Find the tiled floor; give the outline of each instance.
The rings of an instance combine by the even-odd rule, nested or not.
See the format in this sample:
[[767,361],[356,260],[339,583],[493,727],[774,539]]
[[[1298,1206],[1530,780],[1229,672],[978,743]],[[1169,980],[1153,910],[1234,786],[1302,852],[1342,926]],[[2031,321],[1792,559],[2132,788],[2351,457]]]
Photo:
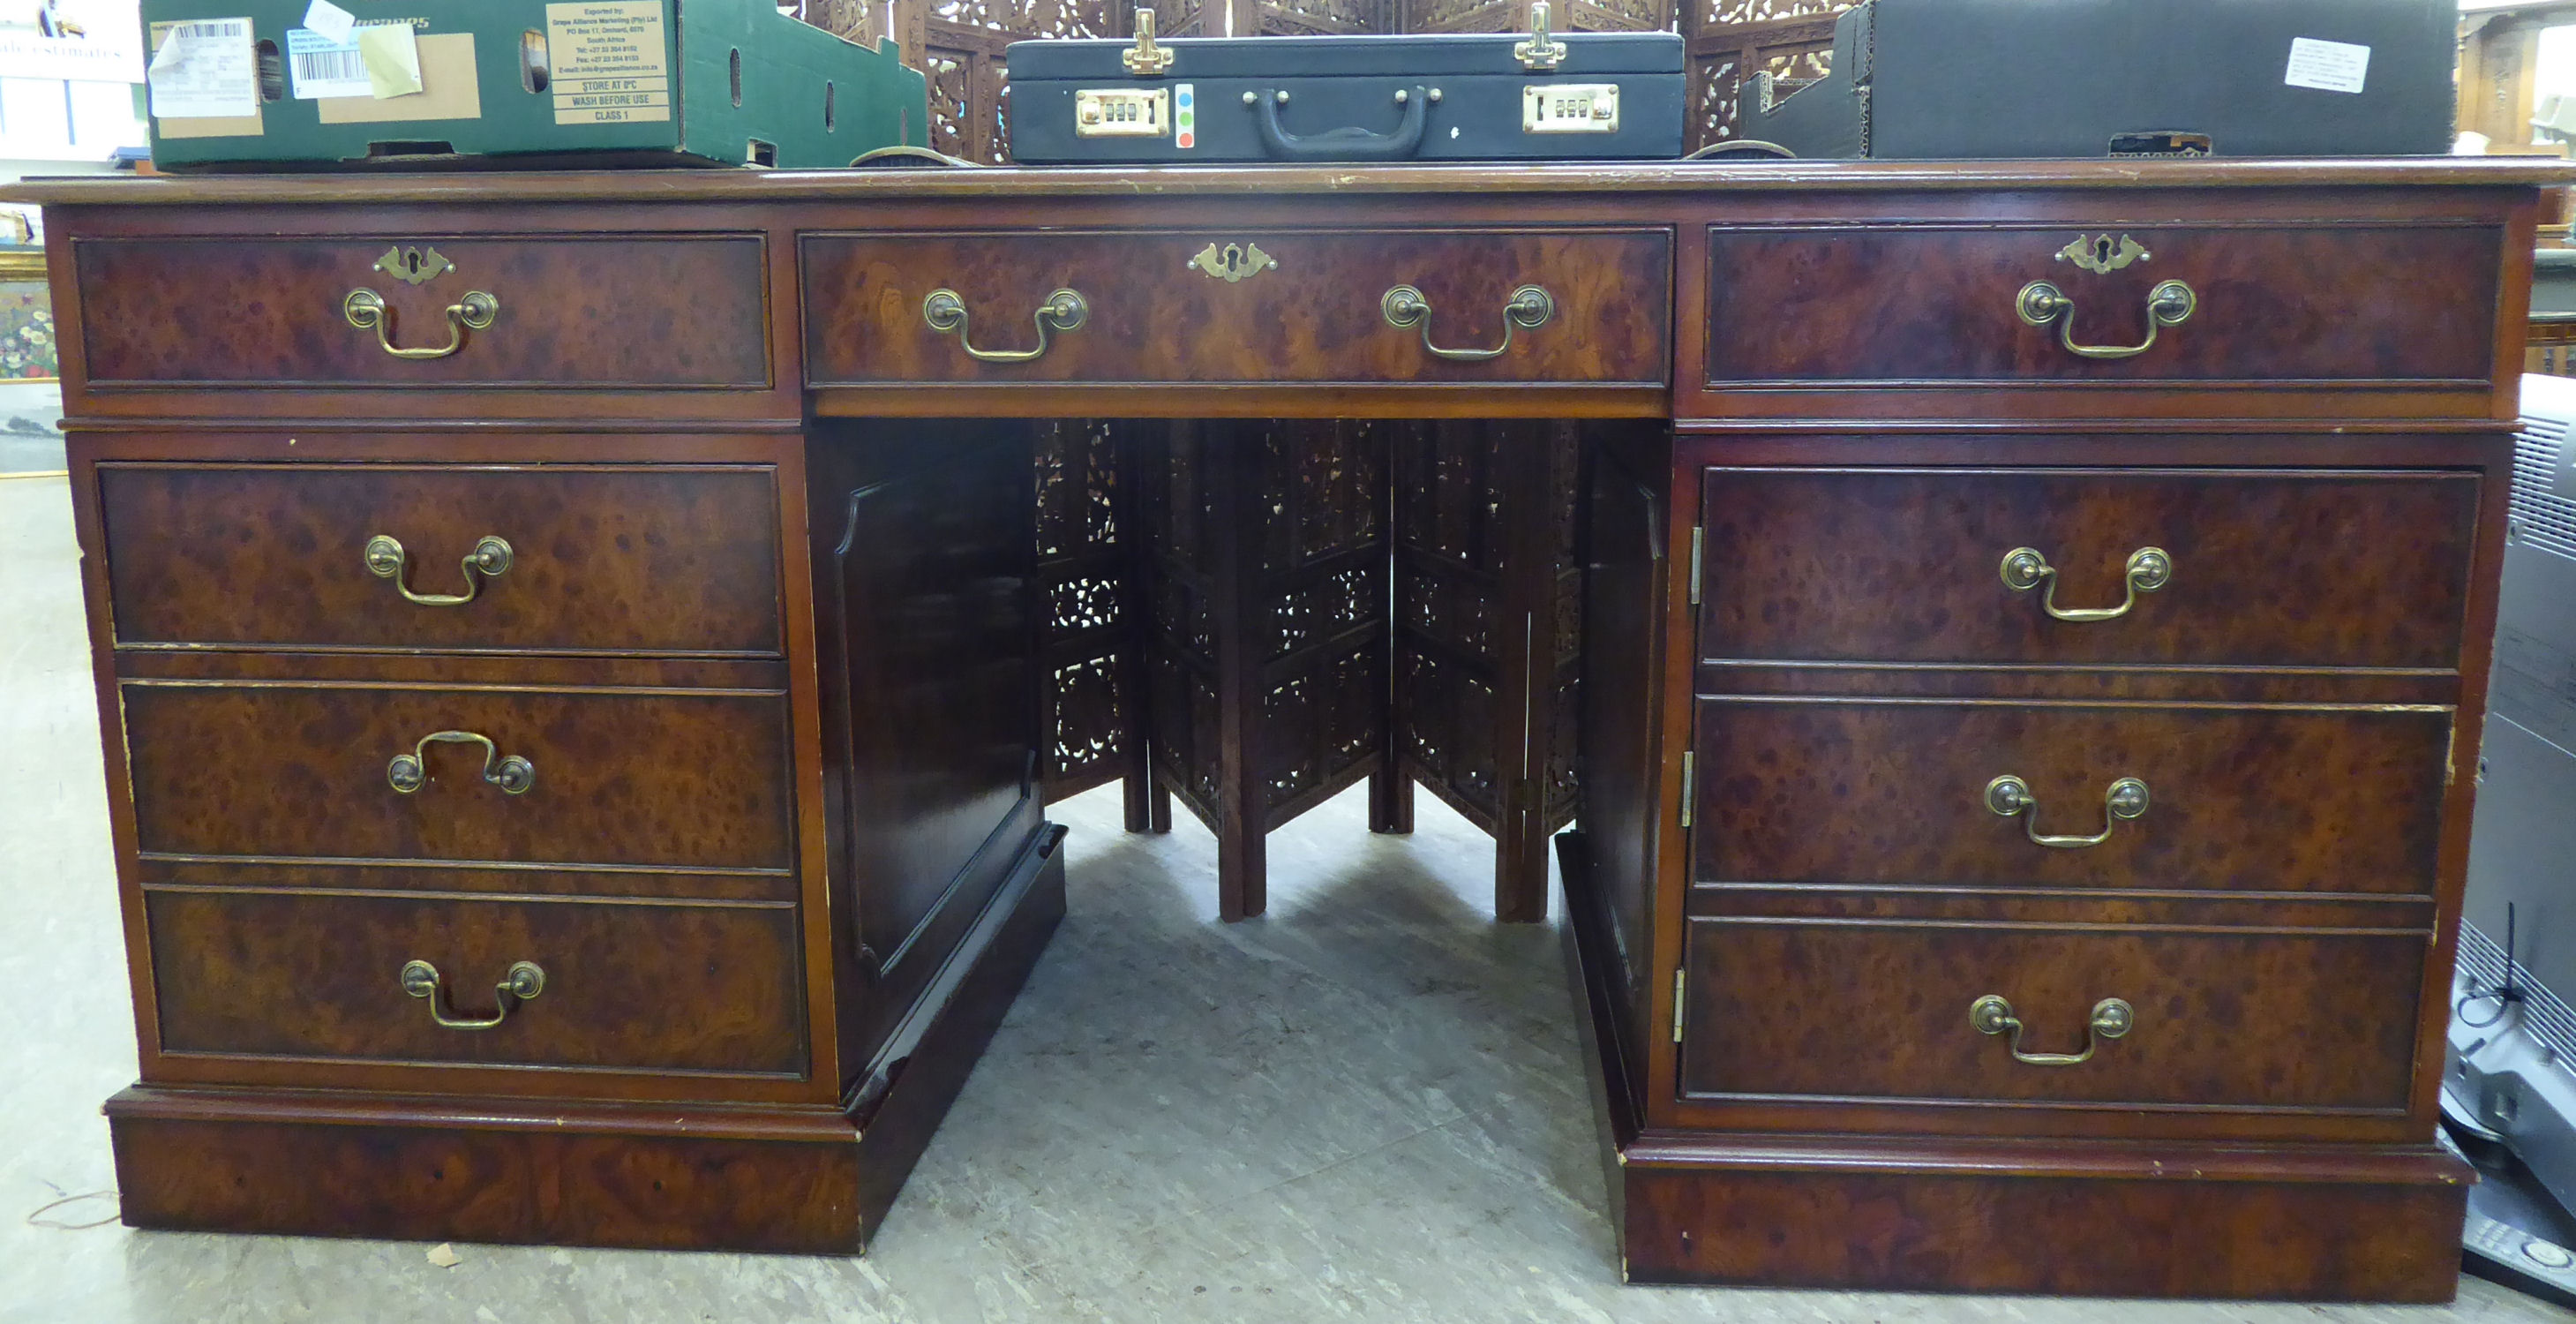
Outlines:
[[[433,1267],[418,1244],[72,1230],[23,1221],[47,1201],[113,1186],[99,1101],[132,1078],[134,1057],[64,484],[59,480],[0,480],[0,1320],[71,1324],[188,1321],[512,1324],[828,1320],[1322,1320],[1865,1322],[2369,1323],[2576,1320],[2475,1280],[2448,1310],[1630,1289],[1619,1285],[1555,933],[1487,921],[1490,844],[1426,796],[1412,839],[1369,837],[1359,799],[1348,796],[1273,836],[1271,916],[1235,927],[1214,923],[1213,842],[1192,824],[1160,839],[1118,833],[1115,800],[1098,794],[1070,804],[1071,914],[865,1260],[460,1247],[455,1267]],[[74,1223],[112,1211],[107,1200],[81,1200],[42,1217]]]

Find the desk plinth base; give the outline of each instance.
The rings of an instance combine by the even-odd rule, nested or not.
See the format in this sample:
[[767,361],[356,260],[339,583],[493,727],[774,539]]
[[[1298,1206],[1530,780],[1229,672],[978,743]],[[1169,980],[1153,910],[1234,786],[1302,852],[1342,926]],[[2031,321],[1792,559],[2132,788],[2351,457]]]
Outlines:
[[125,1223],[139,1228],[526,1244],[854,1255],[865,1248],[1064,913],[1064,863],[1051,827],[1028,885],[990,907],[962,946],[972,961],[885,1092],[856,1120],[841,1108],[369,1095],[351,1091],[132,1087],[107,1102]]
[[1612,1008],[1607,936],[1587,890],[1581,833],[1559,837],[1566,893],[1564,936],[1600,1130],[1623,1272],[1627,1282],[2148,1297],[2449,1302],[2456,1294],[2470,1168],[2436,1147],[1761,1133],[1646,1129],[1627,1081]]

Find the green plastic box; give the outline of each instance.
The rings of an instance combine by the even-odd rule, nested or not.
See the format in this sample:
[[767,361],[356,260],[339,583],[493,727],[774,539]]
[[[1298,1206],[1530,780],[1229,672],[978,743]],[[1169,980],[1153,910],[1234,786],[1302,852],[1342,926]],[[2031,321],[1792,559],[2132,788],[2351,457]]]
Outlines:
[[[560,167],[710,165],[800,168],[841,167],[868,150],[929,142],[925,77],[902,64],[892,41],[872,50],[781,14],[769,0],[352,0],[307,29],[308,0],[141,0],[148,52],[153,52],[151,140],[156,167],[179,170]],[[355,30],[332,40],[333,17],[355,18]],[[174,32],[186,38],[164,68],[159,58]],[[408,24],[412,36],[365,31]],[[371,83],[369,64],[391,72]]]

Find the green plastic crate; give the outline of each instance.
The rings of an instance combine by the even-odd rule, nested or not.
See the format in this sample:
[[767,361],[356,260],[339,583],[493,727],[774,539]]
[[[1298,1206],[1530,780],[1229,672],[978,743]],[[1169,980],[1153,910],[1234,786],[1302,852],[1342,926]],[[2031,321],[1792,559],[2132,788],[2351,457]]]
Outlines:
[[158,53],[173,24],[247,20],[258,87],[253,114],[215,117],[161,116],[157,95],[151,125],[155,165],[176,170],[691,165],[834,167],[876,147],[928,144],[926,85],[922,73],[902,65],[892,41],[871,50],[779,13],[768,0],[503,0],[347,0],[359,27],[410,22],[418,55],[420,92],[396,96],[297,97],[299,78],[348,74],[348,58],[288,34],[303,26],[309,0],[142,0],[148,50]]

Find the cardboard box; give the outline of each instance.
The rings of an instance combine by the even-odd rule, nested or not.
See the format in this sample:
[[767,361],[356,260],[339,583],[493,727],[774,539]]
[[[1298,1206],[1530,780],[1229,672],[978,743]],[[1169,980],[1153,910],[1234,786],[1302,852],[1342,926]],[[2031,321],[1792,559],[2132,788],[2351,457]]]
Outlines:
[[871,149],[929,141],[924,75],[902,65],[891,41],[872,51],[779,13],[768,0],[406,0],[349,0],[347,10],[325,0],[143,0],[154,161],[163,169],[468,168],[629,165],[840,166]]

